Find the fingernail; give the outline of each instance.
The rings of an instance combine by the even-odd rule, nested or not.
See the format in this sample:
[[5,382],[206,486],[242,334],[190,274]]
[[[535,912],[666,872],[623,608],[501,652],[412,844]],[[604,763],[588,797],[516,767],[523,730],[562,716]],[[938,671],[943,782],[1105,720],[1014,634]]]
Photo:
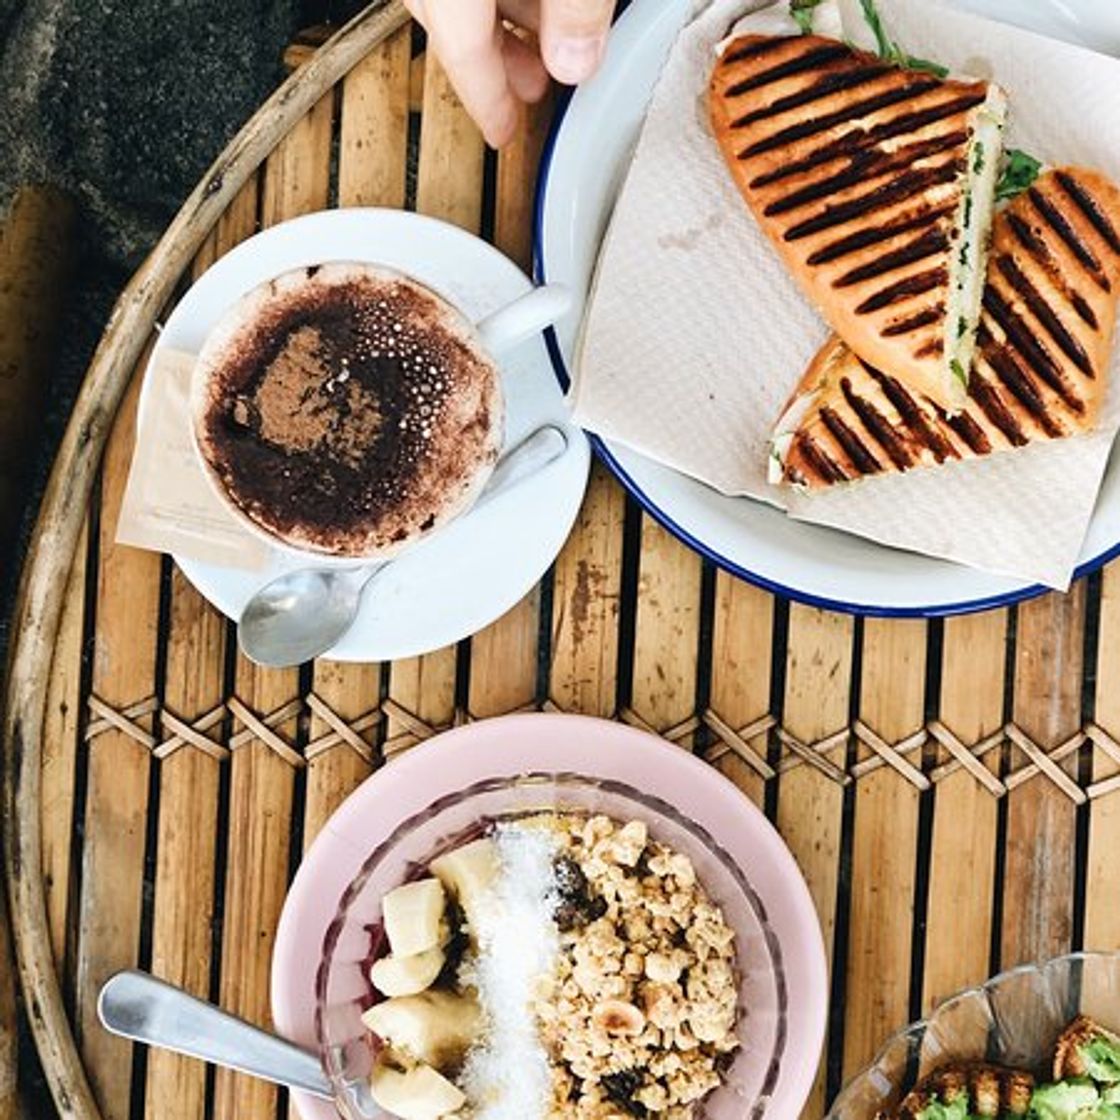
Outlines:
[[504,110],[485,130],[485,137],[488,144],[495,149],[503,147],[510,142],[516,133],[520,120],[520,113],[516,105],[511,103]]
[[602,37],[590,38],[564,38],[557,41],[550,52],[549,68],[555,78],[565,84],[577,84],[590,76],[597,66],[606,39]]

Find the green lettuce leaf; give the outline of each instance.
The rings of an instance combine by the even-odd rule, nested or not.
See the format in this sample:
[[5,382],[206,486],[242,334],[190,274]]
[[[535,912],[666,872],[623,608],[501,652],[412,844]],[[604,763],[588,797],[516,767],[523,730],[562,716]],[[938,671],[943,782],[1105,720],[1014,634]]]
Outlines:
[[790,0],[790,10],[802,33],[806,35],[811,34],[813,30],[813,19],[816,7],[824,0]]
[[1003,173],[997,185],[996,200],[1000,201],[1014,198],[1034,184],[1042,169],[1042,162],[1029,154],[1017,149],[1008,149],[1005,154],[1005,165]]
[[908,69],[926,71],[941,77],[947,76],[949,72],[947,68],[938,63],[912,56],[903,51],[899,45],[888,36],[876,7],[875,0],[860,0],[864,17],[876,39],[878,54],[885,60]]

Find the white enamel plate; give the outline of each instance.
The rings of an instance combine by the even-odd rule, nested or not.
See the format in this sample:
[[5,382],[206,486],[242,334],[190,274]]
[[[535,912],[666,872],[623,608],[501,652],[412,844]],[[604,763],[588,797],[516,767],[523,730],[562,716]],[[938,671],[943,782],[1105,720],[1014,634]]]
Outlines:
[[[355,626],[326,657],[370,662],[410,657],[449,645],[488,625],[514,606],[544,574],[569,534],[584,494],[590,457],[587,439],[571,422],[540,335],[501,357],[507,411],[505,436],[510,444],[544,424],[561,425],[569,438],[566,453],[540,472],[410,549],[367,588]],[[343,209],[311,214],[268,229],[240,245],[207,270],[176,307],[161,333],[147,376],[151,378],[160,350],[168,347],[195,353],[223,313],[251,288],[290,269],[316,263],[341,260],[379,263],[403,271],[434,289],[476,321],[517,298],[530,288],[530,281],[511,261],[485,242],[441,221],[395,210]],[[300,558],[274,550],[264,573],[252,573],[174,557],[188,578],[205,597],[227,616],[236,620],[255,590],[285,570],[308,565]],[[150,394],[143,393],[139,404],[141,426]]]
[[[674,534],[721,567],[752,582],[798,600],[845,611],[874,615],[931,616],[963,613],[1010,603],[1041,593],[1041,587],[892,549],[832,530],[800,523],[749,499],[730,498],[618,444],[595,439],[597,452],[644,508]],[[601,73],[576,92],[559,117],[543,163],[539,187],[536,238],[539,276],[570,285],[582,299],[549,340],[558,374],[566,380],[579,321],[601,240],[660,69],[695,0],[636,0],[616,24]],[[952,0],[957,7],[1120,56],[1120,4],[1094,0]],[[1120,471],[1115,462],[1108,473],[1080,559],[1078,576],[1089,573],[1120,553]]]

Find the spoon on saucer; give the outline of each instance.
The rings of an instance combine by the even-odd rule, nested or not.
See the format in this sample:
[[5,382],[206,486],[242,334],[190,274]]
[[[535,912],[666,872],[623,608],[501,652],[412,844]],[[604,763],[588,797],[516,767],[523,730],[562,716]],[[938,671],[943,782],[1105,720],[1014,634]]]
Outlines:
[[[261,666],[281,668],[302,664],[331,649],[351,627],[357,615],[364,590],[395,561],[389,560],[347,568],[307,568],[284,573],[257,591],[246,606],[238,623],[238,643],[247,657]],[[478,508],[559,458],[567,449],[568,439],[563,429],[548,424],[531,433],[501,457],[473,509]]]

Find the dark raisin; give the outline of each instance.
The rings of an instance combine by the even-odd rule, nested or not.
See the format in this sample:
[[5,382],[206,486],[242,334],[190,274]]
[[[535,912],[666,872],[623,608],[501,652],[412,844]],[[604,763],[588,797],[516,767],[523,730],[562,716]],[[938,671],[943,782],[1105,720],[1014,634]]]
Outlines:
[[581,1079],[576,1076],[567,1063],[561,1063],[563,1070],[569,1077],[568,1100],[573,1103],[577,1101],[582,1091],[582,1084]]
[[726,1074],[730,1069],[734,1062],[736,1055],[735,1051],[723,1051],[716,1055],[714,1063],[716,1072],[722,1074]]
[[642,1071],[630,1069],[602,1076],[601,1082],[610,1100],[617,1104],[636,1117],[647,1117],[648,1111],[645,1106],[632,1098],[642,1085],[644,1076]]
[[465,927],[465,919],[462,911],[454,899],[449,899],[446,910],[446,916],[451,933],[450,939],[445,947],[445,963],[435,983],[439,986],[454,986],[458,971],[464,955],[469,946],[469,937]]
[[459,928],[453,935],[445,948],[445,962],[435,983],[439,987],[454,987],[462,960],[469,945],[469,937],[463,929]]
[[554,919],[560,932],[567,932],[581,927],[584,923],[583,910],[579,907],[562,901],[556,908],[554,915]]
[[555,863],[555,876],[558,893],[563,901],[573,902],[586,896],[588,889],[588,882],[584,873],[577,863],[569,857],[563,856],[557,859]]
[[643,849],[636,862],[634,868],[634,873],[640,878],[646,878],[650,873],[650,861],[652,857],[652,852],[651,847],[647,844]]
[[585,875],[577,863],[569,857],[560,857],[555,862],[555,876],[557,887],[558,903],[554,912],[554,919],[562,933],[581,927],[603,915],[607,908],[605,900],[591,896],[589,884]]

